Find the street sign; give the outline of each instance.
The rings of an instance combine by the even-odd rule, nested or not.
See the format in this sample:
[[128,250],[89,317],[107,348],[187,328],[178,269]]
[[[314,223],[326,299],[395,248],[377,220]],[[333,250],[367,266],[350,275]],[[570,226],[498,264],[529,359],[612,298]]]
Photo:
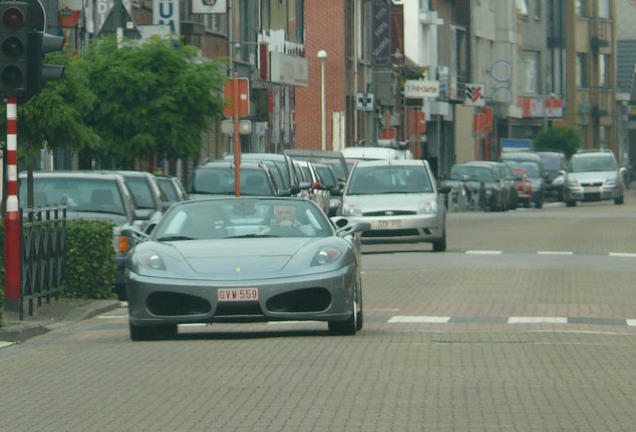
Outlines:
[[237,78],[239,98],[239,100],[234,102],[234,91],[233,84],[235,80],[231,79],[225,82],[224,89],[224,100],[225,104],[224,113],[225,117],[231,117],[235,115],[234,108],[238,107],[238,115],[241,117],[249,116],[249,80],[246,78]]
[[373,111],[375,107],[374,100],[374,93],[366,93],[358,92],[356,95],[356,110],[363,111]]
[[[251,134],[252,128],[252,124],[251,120],[239,120],[239,135],[247,135]],[[233,135],[234,131],[234,121],[229,119],[225,120],[222,120],[221,125],[221,132],[226,135]]]
[[440,85],[438,81],[414,80],[406,80],[404,86],[404,97],[407,98],[419,99],[432,98],[439,98],[439,87]]

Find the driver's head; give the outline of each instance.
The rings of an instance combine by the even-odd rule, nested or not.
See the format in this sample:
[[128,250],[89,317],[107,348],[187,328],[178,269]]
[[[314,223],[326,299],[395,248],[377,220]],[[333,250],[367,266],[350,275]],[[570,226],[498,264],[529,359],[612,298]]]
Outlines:
[[279,223],[283,221],[295,221],[296,209],[294,206],[288,206],[278,205],[280,206],[275,206],[274,210],[274,214],[276,222]]

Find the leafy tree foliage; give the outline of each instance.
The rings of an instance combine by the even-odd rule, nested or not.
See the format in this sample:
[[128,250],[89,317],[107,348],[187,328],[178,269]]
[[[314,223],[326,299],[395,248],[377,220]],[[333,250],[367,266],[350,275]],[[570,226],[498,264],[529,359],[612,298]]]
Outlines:
[[91,89],[99,101],[88,115],[88,124],[95,129],[103,141],[102,154],[112,156],[121,161],[133,162],[134,158],[156,155],[175,158],[199,155],[201,142],[201,134],[207,127],[207,120],[223,110],[222,90],[225,79],[225,65],[219,61],[204,60],[199,57],[196,47],[181,44],[171,40],[155,39],[142,44],[130,42],[118,45],[115,39],[93,40],[84,52],[82,64]]
[[578,150],[581,144],[581,136],[578,130],[572,126],[567,125],[565,126],[554,127],[543,129],[538,133],[533,144],[534,149],[538,151],[547,150],[562,150],[568,159]]

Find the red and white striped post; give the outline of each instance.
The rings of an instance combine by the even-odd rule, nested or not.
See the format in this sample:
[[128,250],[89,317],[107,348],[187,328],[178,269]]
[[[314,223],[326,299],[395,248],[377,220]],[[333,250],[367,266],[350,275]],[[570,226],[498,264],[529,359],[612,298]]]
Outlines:
[[20,229],[20,219],[18,195],[17,142],[17,97],[8,95],[6,108],[7,114],[7,196],[6,211],[4,217],[4,255],[5,269],[4,292],[5,299],[4,304],[4,310],[18,310],[20,299],[21,238]]

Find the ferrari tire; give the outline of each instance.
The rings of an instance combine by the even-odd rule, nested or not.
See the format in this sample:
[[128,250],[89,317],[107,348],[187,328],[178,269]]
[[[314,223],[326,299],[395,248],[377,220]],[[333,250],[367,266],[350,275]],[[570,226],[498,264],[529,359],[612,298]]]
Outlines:
[[353,301],[352,315],[345,321],[328,321],[328,328],[330,333],[336,335],[355,335],[357,328],[357,301]]
[[139,326],[129,323],[130,336],[131,340],[136,341],[158,340],[172,338],[177,334],[177,324],[171,324],[159,326]]

